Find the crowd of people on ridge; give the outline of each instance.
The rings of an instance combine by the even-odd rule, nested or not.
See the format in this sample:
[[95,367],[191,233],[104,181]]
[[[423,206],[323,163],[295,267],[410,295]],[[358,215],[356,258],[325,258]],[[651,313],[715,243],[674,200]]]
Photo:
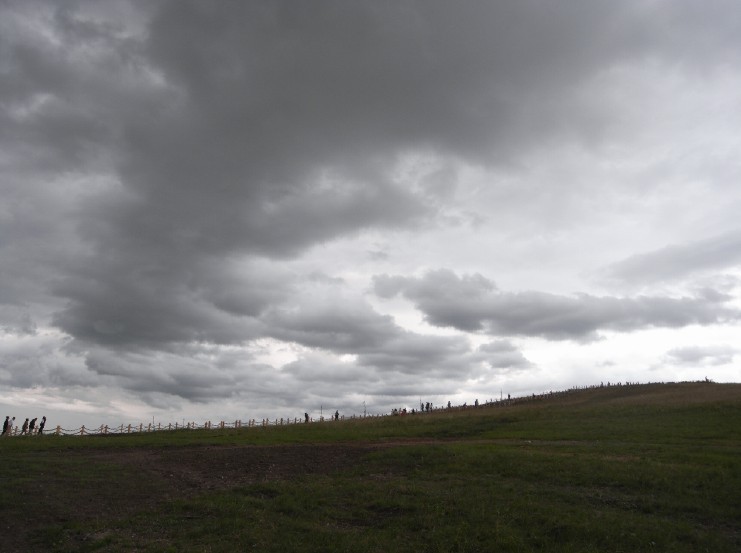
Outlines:
[[[26,418],[21,427],[20,435],[31,435],[35,434],[39,435],[43,435],[44,428],[46,424],[46,417],[43,416],[37,427],[37,422],[38,418],[34,418],[30,420]],[[16,417],[6,416],[2,429],[2,433],[0,435],[5,436],[12,436],[14,430]]]

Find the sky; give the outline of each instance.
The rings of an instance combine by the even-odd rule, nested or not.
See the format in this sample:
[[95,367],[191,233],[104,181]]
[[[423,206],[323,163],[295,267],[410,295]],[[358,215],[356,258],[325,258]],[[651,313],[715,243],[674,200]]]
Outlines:
[[48,426],[252,419],[391,412],[392,408],[459,404],[610,382],[741,381],[741,5],[734,0],[425,1],[50,1],[2,0],[0,8],[0,400],[3,415],[48,418]]

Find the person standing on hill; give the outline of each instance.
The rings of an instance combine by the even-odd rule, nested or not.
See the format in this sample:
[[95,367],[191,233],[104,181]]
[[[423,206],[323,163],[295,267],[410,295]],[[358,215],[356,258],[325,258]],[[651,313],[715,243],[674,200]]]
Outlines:
[[39,425],[38,431],[38,435],[43,435],[43,432],[46,421],[46,417],[44,415]]
[[37,419],[38,418],[34,418],[30,421],[29,426],[29,434],[33,435],[35,427]]
[[6,416],[6,418],[3,424],[2,433],[1,435],[5,435],[8,429],[9,421],[9,416]]
[[21,435],[27,434],[29,422],[29,420],[30,419],[26,418],[22,426]]

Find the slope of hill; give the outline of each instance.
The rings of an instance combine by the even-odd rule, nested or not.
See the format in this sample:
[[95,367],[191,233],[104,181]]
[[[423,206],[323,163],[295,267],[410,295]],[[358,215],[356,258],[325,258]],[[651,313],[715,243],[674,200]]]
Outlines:
[[109,438],[52,437],[11,438],[0,441],[4,475],[0,495],[0,517],[7,529],[0,541],[1,551],[408,551],[741,551],[741,384],[681,383],[605,387],[573,391],[472,408],[413,415],[241,430],[164,432]]

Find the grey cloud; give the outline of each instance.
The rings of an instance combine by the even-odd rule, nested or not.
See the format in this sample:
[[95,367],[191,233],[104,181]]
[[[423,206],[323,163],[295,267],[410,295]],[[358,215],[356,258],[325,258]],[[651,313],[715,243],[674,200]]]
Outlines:
[[374,261],[386,261],[390,259],[390,255],[387,252],[379,250],[370,250],[366,252],[370,259]]
[[[417,280],[414,294],[421,296],[431,296],[436,295],[444,300],[453,299],[465,299],[471,301],[475,301],[497,290],[496,284],[479,274],[458,276],[453,271],[445,269],[428,272],[425,278]],[[407,290],[410,282],[409,277],[382,275],[376,275],[373,280],[375,293],[382,297],[389,298]]]
[[259,336],[259,324],[253,318],[235,316],[193,293],[184,283],[148,278],[145,270],[134,267],[120,267],[117,272],[113,270],[101,278],[93,278],[93,274],[60,280],[55,289],[59,294],[69,298],[69,305],[54,316],[53,323],[69,334],[81,340],[111,346],[155,347],[188,342],[240,343]]
[[115,352],[103,347],[92,348],[84,352],[85,367],[89,370],[87,377],[88,384],[113,386],[130,391],[146,401],[148,393],[160,403],[167,397],[185,399],[195,402],[206,402],[218,398],[225,398],[246,393],[254,385],[253,376],[262,372],[261,367],[242,351],[240,361],[234,364],[229,351],[223,351],[214,346],[196,344],[172,352],[145,350],[134,352]]
[[457,363],[463,362],[470,348],[467,340],[455,337],[426,336],[404,330],[395,324],[392,317],[379,314],[363,302],[326,299],[315,302],[305,302],[289,308],[277,309],[263,318],[272,337],[285,341],[297,343],[307,347],[323,349],[338,354],[357,355],[357,365],[375,368],[382,372],[422,373],[435,374],[439,371],[448,371]]
[[396,337],[388,342],[381,348],[358,355],[358,363],[365,366],[369,365],[385,372],[392,371],[430,377],[443,377],[451,374],[457,374],[461,377],[465,376],[470,369],[468,357],[470,346],[467,340],[456,337],[427,336],[408,332],[400,332]]
[[[53,383],[112,382],[161,404],[163,397],[178,396],[200,401],[242,389],[278,396],[290,387],[290,376],[249,359],[240,363],[206,347],[240,345],[266,336],[337,355],[355,355],[349,374],[366,373],[370,390],[391,395],[415,388],[426,372],[447,383],[473,373],[472,364],[488,359],[491,367],[524,367],[527,360],[502,341],[473,352],[464,338],[425,336],[407,331],[362,303],[344,303],[331,294],[314,303],[303,297],[306,285],[322,278],[286,268],[325,243],[366,232],[417,229],[439,224],[448,204],[454,214],[460,164],[520,171],[524,159],[556,142],[594,148],[625,115],[612,97],[600,95],[599,77],[613,68],[646,62],[693,73],[740,66],[741,36],[734,6],[724,1],[700,8],[673,2],[476,2],[269,2],[209,3],[179,0],[154,2],[3,2],[0,10],[0,168],[3,204],[0,208],[0,326],[21,334],[51,323],[76,341],[65,350],[88,363],[37,364],[9,351],[8,358],[27,386],[49,377]],[[608,298],[502,291],[484,276],[436,272],[424,278],[377,277],[376,293],[384,298],[403,294],[420,308],[432,324],[495,334],[590,339],[600,331],[719,322],[738,318],[723,296]],[[419,155],[437,158],[436,170],[413,178],[403,173],[404,163]],[[688,270],[695,248],[658,255],[677,271]],[[633,278],[648,261],[639,259],[613,271],[623,279]],[[501,190],[502,205],[515,192],[523,205],[532,191]],[[732,236],[714,252],[734,260]],[[311,356],[290,367],[309,375]],[[372,378],[394,372],[399,386]],[[369,256],[392,260],[385,248],[378,247]],[[714,269],[720,262],[708,255],[699,265]],[[319,374],[328,374],[335,362],[328,360]]]
[[84,21],[85,7],[77,3],[24,5],[16,1],[3,4],[0,40],[4,54],[0,63],[3,78],[0,87],[0,138],[4,149],[14,157],[14,172],[50,175],[59,172],[101,169],[100,160],[111,158],[109,148],[114,145],[121,119],[143,106],[134,84],[142,65],[136,42],[126,36],[126,29],[113,24]]
[[[142,290],[130,289],[121,300],[114,297],[76,302],[58,316],[56,323],[77,339],[68,346],[69,351],[83,356],[94,381],[105,383],[113,381],[122,388],[138,393],[147,391],[175,395],[195,401],[265,388],[256,375],[268,370],[265,380],[282,382],[276,391],[287,397],[298,397],[309,388],[303,383],[309,380],[324,381],[333,373],[333,387],[363,388],[390,374],[448,378],[453,374],[463,378],[473,370],[470,345],[463,337],[425,336],[402,329],[388,316],[377,313],[364,301],[343,296],[345,283],[317,275],[306,280],[304,285],[281,296],[269,297],[272,305],[249,316],[234,314],[232,309],[223,309],[183,290],[150,296],[146,284]],[[245,343],[261,336],[309,348],[297,360],[278,370],[262,369],[251,360],[230,361],[223,352],[207,353],[220,344]],[[88,284],[64,292],[70,297],[80,294],[108,295],[110,290]],[[84,307],[105,303],[108,307],[99,313]],[[148,304],[149,311],[140,314],[136,306],[142,303]],[[351,356],[349,361],[340,361],[338,356]],[[272,292],[266,277],[266,294]],[[111,313],[117,314],[113,320],[104,317]]]
[[[118,188],[85,191],[74,214],[77,231],[93,254],[73,258],[53,292],[71,303],[54,319],[66,332],[91,341],[239,340],[244,330],[230,331],[236,322],[210,308],[238,315],[258,313],[268,303],[221,289],[221,279],[190,267],[243,254],[291,259],[317,244],[366,229],[416,226],[436,213],[435,203],[396,177],[394,169],[404,154],[425,151],[487,164],[508,158],[524,147],[576,128],[589,135],[595,113],[581,118],[572,110],[563,111],[572,90],[604,66],[652,51],[668,55],[672,28],[659,35],[650,32],[652,18],[613,3],[567,3],[545,9],[539,2],[497,3],[393,3],[319,2],[310,8],[290,2],[209,4],[177,1],[133,8],[145,14],[120,20],[117,14],[90,16],[93,4],[47,4],[38,13],[14,3],[5,9],[4,38],[1,144],[33,178],[46,171],[105,174]],[[704,40],[731,40],[731,33],[709,34],[712,13],[693,20]],[[452,174],[430,175],[429,194],[447,196]],[[682,9],[659,3],[654,9],[685,21]],[[137,267],[166,266],[139,281]],[[625,41],[626,34],[636,27],[640,40]],[[212,303],[208,310],[199,304],[199,298]],[[84,287],[67,282],[80,277]]]
[[0,321],[0,337],[3,333],[17,335],[35,335],[38,331],[38,325],[27,309],[20,308],[16,306],[4,306],[2,319]]
[[64,350],[68,340],[51,333],[40,331],[17,333],[15,329],[12,334],[0,333],[0,381],[5,389],[32,387],[44,384],[90,385],[94,382],[78,359],[65,355]]
[[689,243],[670,245],[658,250],[636,255],[604,268],[599,276],[609,282],[613,281],[618,283],[637,284],[678,281],[699,273],[729,269],[741,265],[741,232],[736,230],[724,234]]
[[379,378],[379,375],[367,367],[361,367],[353,362],[344,362],[334,356],[319,353],[315,351],[310,351],[296,360],[281,367],[281,373],[288,375],[304,390],[308,388],[319,390],[324,394],[328,395],[342,389],[352,392],[357,392],[364,388],[366,382]]
[[493,369],[516,370],[528,369],[534,366],[515,345],[508,341],[504,340],[499,340],[482,345],[478,349],[478,356]]
[[298,343],[310,347],[330,349],[338,353],[354,353],[380,347],[396,335],[397,330],[391,317],[377,314],[367,305],[332,300],[325,302],[310,303],[306,301],[299,305],[273,310],[263,318],[271,330],[272,337],[285,341]]
[[721,365],[731,363],[738,352],[737,349],[724,345],[718,346],[688,346],[673,349],[667,352],[666,357],[669,362],[687,366],[706,366]]
[[725,303],[727,296],[712,297],[705,294],[699,297],[683,297],[679,298],[640,296],[633,298],[601,297],[584,294],[565,296],[533,291],[511,293],[496,290],[492,283],[479,275],[459,277],[449,270],[431,271],[421,278],[378,276],[373,278],[381,298],[399,294],[413,302],[430,324],[496,335],[540,337],[553,340],[594,340],[601,329],[625,332],[654,327],[678,328],[694,324],[704,325],[728,323],[741,319],[741,312]]
[[[347,412],[358,413],[367,408],[369,413],[389,412],[401,404],[411,407],[418,405],[419,397],[428,398],[432,395],[453,394],[457,391],[461,381],[460,375],[448,374],[446,378],[439,375],[401,374],[390,383],[387,374],[370,366],[362,366],[348,363],[318,355],[306,355],[300,359],[283,367],[280,372],[290,375],[291,380],[285,381],[285,389],[281,394],[285,407],[301,406],[309,411],[312,416],[318,416],[323,406],[325,416],[337,409],[343,414]],[[367,405],[362,404],[367,399]]]

